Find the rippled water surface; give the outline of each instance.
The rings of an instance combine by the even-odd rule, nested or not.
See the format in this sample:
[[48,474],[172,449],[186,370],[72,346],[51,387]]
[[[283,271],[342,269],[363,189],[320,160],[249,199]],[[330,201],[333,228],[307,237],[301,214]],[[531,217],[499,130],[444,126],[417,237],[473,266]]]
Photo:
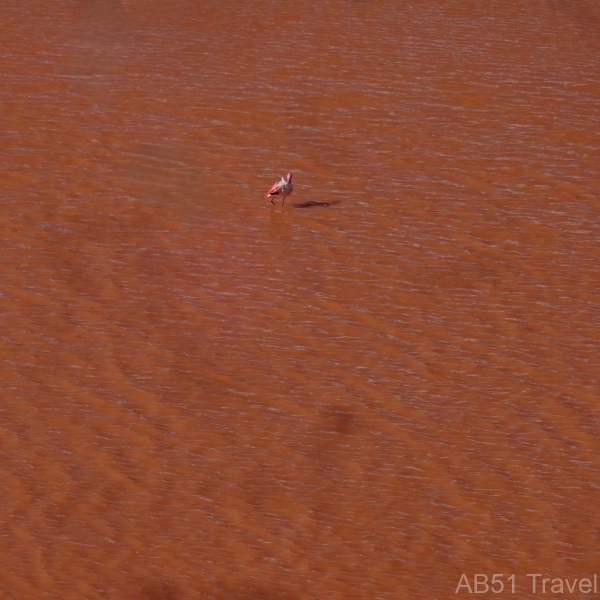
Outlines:
[[[594,576],[600,544],[600,352],[600,7],[591,0],[478,1],[243,0],[147,2],[135,0],[6,0],[0,10],[0,253],[0,346],[2,389],[0,408],[0,595],[5,599],[46,598],[155,600],[218,599],[376,599],[470,597],[454,593],[462,573],[515,573],[518,597],[533,597],[529,572],[570,579]],[[293,171],[295,189],[282,208],[263,200],[264,192],[286,171]]]

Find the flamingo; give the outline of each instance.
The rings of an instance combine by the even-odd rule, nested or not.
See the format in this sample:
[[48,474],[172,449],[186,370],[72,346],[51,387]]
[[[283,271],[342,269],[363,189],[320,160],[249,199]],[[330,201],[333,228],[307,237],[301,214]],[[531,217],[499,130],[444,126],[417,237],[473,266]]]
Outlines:
[[275,203],[273,200],[273,196],[282,194],[282,207],[286,197],[291,194],[293,190],[292,179],[292,173],[287,173],[286,178],[282,177],[280,181],[274,184],[269,190],[265,196],[265,198],[270,198],[270,202],[275,205]]

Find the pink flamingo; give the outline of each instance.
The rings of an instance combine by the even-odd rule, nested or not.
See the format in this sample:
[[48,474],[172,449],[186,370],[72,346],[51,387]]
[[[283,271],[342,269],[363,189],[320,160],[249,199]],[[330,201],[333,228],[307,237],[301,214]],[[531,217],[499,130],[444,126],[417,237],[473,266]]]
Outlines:
[[291,194],[293,190],[292,179],[292,173],[288,173],[286,178],[282,178],[279,182],[275,183],[269,190],[265,196],[265,198],[270,198],[271,203],[275,204],[273,200],[273,196],[282,195],[282,207],[285,201],[285,198]]

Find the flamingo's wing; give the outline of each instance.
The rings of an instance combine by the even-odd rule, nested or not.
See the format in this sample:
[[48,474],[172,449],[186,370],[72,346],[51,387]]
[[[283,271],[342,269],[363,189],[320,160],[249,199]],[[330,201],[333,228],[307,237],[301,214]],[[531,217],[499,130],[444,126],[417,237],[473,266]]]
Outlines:
[[278,195],[281,189],[281,181],[276,183],[269,189],[269,190],[265,196],[265,198],[267,198],[272,195]]

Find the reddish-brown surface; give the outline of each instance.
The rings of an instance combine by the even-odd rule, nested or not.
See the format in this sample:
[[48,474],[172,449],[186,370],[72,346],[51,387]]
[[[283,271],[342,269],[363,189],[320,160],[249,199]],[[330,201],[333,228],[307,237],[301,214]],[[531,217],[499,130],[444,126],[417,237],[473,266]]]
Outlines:
[[[516,573],[517,597],[531,597],[529,573],[581,579],[599,571],[600,527],[599,298],[600,8],[583,0],[268,1],[4,0],[0,16],[0,186],[0,347],[2,386],[0,409],[0,596],[4,599],[380,599],[453,597],[461,573]],[[269,185],[288,170],[294,171],[295,192],[281,209],[263,200]]]

